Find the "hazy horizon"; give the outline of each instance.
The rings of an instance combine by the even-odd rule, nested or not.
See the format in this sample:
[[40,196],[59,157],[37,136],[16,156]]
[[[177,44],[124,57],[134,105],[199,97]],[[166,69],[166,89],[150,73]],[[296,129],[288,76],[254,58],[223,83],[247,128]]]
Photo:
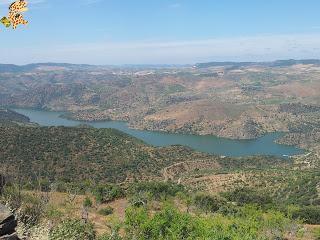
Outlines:
[[197,64],[208,63],[260,63],[270,63],[280,61],[291,61],[289,60],[298,61],[306,61],[311,60],[320,61],[320,58],[315,58],[311,59],[311,58],[296,59],[290,58],[292,59],[287,58],[289,59],[275,59],[267,61],[262,61],[256,60],[258,61],[235,61],[231,60],[219,61],[209,61],[203,62],[187,63],[183,64],[167,63],[156,63],[152,64],[146,63],[135,64],[131,63],[115,64],[94,64],[84,63],[64,62],[31,62],[23,64],[7,63],[0,62],[1,65],[9,65],[24,66],[36,64],[62,64],[79,65],[100,66],[120,67],[133,66],[192,66]]

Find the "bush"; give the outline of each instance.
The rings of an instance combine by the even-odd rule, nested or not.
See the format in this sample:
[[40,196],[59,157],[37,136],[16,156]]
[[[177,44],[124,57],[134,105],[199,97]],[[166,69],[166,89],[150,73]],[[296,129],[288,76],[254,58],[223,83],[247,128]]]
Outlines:
[[88,197],[86,197],[83,203],[83,206],[86,208],[91,208],[93,205],[92,200]]
[[239,188],[232,191],[228,192],[222,194],[228,201],[235,202],[241,206],[245,205],[246,204],[256,204],[259,206],[263,206],[274,203],[273,202],[271,196],[265,194],[260,192],[258,192],[252,189],[246,188]]
[[[211,239],[228,240],[277,239],[284,239],[285,234],[290,230],[291,221],[279,212],[270,211],[264,212],[253,206],[239,207],[240,215],[233,217],[227,217],[217,214],[208,217],[194,216],[190,214],[180,212],[173,206],[167,206],[159,212],[152,214],[145,208],[130,208],[126,210],[125,226],[126,234],[124,239],[151,240],[178,239]],[[293,232],[291,236],[296,236],[297,232]]]
[[318,229],[314,230],[314,234],[315,240],[320,240],[320,228],[316,228]]
[[126,226],[127,236],[128,239],[137,239],[141,240],[146,239],[154,240],[163,239],[200,239],[196,238],[197,234],[196,227],[195,229],[196,223],[192,219],[191,215],[187,214],[180,213],[172,207],[167,207],[160,212],[155,213],[151,218],[145,208],[131,208],[127,209],[126,214],[126,218],[125,222]]
[[0,197],[0,201],[5,204],[9,206],[10,206],[11,209],[16,210],[20,208],[22,203],[22,194],[21,190],[18,185],[12,184],[13,185],[8,185],[3,188],[2,196],[1,194]]
[[37,225],[40,221],[44,213],[44,203],[37,197],[29,195],[25,195],[23,198],[23,201],[18,211],[18,216],[19,220],[27,226],[31,227]]
[[63,212],[57,208],[51,205],[48,205],[45,213],[46,218],[47,218],[53,221],[53,222],[57,222],[60,221],[63,216]]
[[226,205],[221,206],[217,212],[217,213],[221,214],[225,216],[237,216],[239,213],[241,209],[239,209],[241,208],[232,204],[226,203],[228,204],[224,204]]
[[142,207],[147,205],[145,204],[147,204],[150,197],[145,193],[143,193],[139,195],[137,194],[133,196],[129,199],[130,204],[135,207]]
[[101,215],[106,216],[113,214],[114,209],[112,207],[108,206],[108,207],[100,209],[98,213]]
[[95,197],[97,202],[100,203],[107,203],[115,200],[124,196],[125,196],[124,192],[119,186],[113,185],[99,185],[93,189],[93,194]]
[[206,212],[206,213],[211,212],[215,212],[219,210],[220,208],[226,204],[226,201],[222,198],[221,197],[204,194],[197,194],[194,199],[194,204],[200,209]]
[[304,221],[304,223],[309,224],[320,224],[320,207],[318,206],[307,206],[299,208],[292,212],[292,218],[296,219],[300,219]]
[[82,222],[79,220],[73,220],[69,219],[64,221],[52,229],[52,230],[49,235],[49,239],[52,240],[67,240],[65,239],[72,240],[95,240],[95,232],[92,224],[86,224]]
[[162,198],[166,199],[170,196],[175,196],[179,192],[183,192],[186,190],[185,189],[182,185],[178,185],[170,182],[143,182],[141,183],[136,183],[131,186],[129,190],[130,194],[133,195],[141,195],[141,193],[150,193],[151,197],[157,200],[159,200]]

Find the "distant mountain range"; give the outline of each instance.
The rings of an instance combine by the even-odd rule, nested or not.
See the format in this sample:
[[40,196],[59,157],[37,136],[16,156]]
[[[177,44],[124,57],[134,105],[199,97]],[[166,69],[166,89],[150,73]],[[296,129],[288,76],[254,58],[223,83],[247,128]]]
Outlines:
[[0,64],[0,72],[8,72],[12,73],[19,72],[25,72],[32,71],[37,69],[46,67],[46,68],[50,67],[59,68],[78,69],[96,68],[100,66],[89,65],[87,64],[79,64],[59,63],[35,63],[33,64],[22,65],[6,64]]
[[200,68],[217,67],[221,66],[228,67],[237,67],[235,68],[242,67],[255,66],[274,67],[286,67],[298,64],[320,64],[320,60],[318,59],[312,59],[298,60],[290,59],[288,60],[279,60],[268,62],[214,62],[200,63],[196,64],[196,67]]
[[[291,59],[287,60],[279,60],[267,62],[235,62],[231,61],[221,62],[212,62],[198,63],[194,65],[198,68],[218,67],[222,66],[230,68],[235,68],[253,66],[276,67],[286,67],[298,64],[320,64],[320,59],[312,59],[298,60]],[[86,64],[81,64],[59,63],[33,63],[25,65],[5,64],[0,64],[0,72],[6,72],[15,73],[32,71],[43,68],[66,68],[70,70],[80,70],[100,68],[111,67],[113,66],[107,65],[103,66]],[[161,64],[157,65],[143,64],[139,65],[133,64],[126,64],[124,65],[114,66],[112,67],[127,68],[142,68],[146,69],[157,68],[168,68],[175,67],[192,66],[190,65],[181,65]]]

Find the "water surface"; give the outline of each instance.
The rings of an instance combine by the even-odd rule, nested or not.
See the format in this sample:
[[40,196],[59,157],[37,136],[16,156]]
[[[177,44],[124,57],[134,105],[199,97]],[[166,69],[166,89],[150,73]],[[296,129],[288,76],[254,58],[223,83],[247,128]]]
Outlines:
[[183,145],[202,152],[226,156],[232,156],[236,157],[240,156],[261,155],[270,155],[284,157],[302,154],[304,151],[295,147],[277,144],[273,141],[281,137],[282,133],[274,133],[268,134],[260,138],[252,140],[233,140],[212,136],[203,136],[183,134],[177,134],[158,132],[130,129],[126,122],[114,121],[92,122],[85,122],[66,119],[60,117],[64,112],[53,112],[41,110],[23,109],[12,109],[15,111],[29,117],[31,121],[39,124],[43,126],[76,126],[80,124],[87,124],[97,128],[112,128],[117,129],[142,140],[147,143],[158,147],[173,145]]

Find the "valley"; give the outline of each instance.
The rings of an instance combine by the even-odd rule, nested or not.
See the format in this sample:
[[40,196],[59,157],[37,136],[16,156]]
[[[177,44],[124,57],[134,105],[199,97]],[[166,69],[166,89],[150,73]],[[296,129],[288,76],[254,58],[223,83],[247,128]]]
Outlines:
[[82,240],[129,239],[161,239],[162,230],[173,239],[240,239],[244,236],[248,239],[318,239],[320,219],[320,198],[319,171],[320,141],[319,62],[315,60],[303,61],[280,61],[269,63],[207,63],[194,66],[148,67],[122,67],[58,64],[36,64],[24,66],[0,66],[0,202],[17,211],[19,222],[17,232],[21,234],[50,236],[45,239],[59,239],[60,233],[64,237],[74,231],[89,235],[75,237]]
[[230,156],[235,157],[257,155],[269,155],[287,158],[296,155],[304,154],[303,150],[295,147],[276,143],[277,140],[281,140],[283,133],[269,133],[260,138],[247,140],[233,139],[229,139],[208,135],[204,136],[198,135],[153,131],[141,130],[129,128],[127,122],[115,121],[110,121],[86,122],[62,118],[66,114],[63,112],[52,112],[43,110],[23,109],[13,109],[17,112],[28,117],[31,121],[40,125],[41,126],[62,126],[75,127],[81,125],[85,125],[99,129],[110,128],[116,129],[139,139],[150,145],[158,147],[163,147],[175,145],[180,145],[192,148],[194,150],[205,153],[223,156]]
[[[219,236],[239,236],[245,233],[237,229],[233,232],[229,229],[241,222],[242,227],[250,239],[259,239],[267,231],[271,231],[269,240],[274,236],[291,236],[301,239],[312,239],[319,227],[319,203],[320,199],[319,176],[319,165],[308,165],[300,161],[302,156],[298,156],[286,159],[269,156],[223,157],[197,152],[183,146],[153,147],[136,138],[114,129],[94,128],[87,125],[80,125],[71,127],[55,126],[42,126],[29,122],[23,115],[10,111],[0,111],[0,132],[0,177],[6,181],[0,196],[0,202],[19,209],[20,221],[17,230],[19,234],[27,234],[32,237],[47,236],[51,239],[58,239],[59,234],[75,234],[79,231],[92,235],[78,238],[85,240],[102,239],[117,234],[118,239],[130,239],[141,234],[140,239],[151,238],[144,224],[138,226],[131,222],[144,213],[144,221],[154,221],[158,224],[164,224],[173,229],[175,225],[184,226],[174,221],[182,218],[189,224],[197,222],[198,225],[185,233],[199,239],[204,235],[209,238]],[[171,219],[173,215],[175,220],[163,223],[156,220],[163,217]],[[254,225],[258,227],[254,232],[246,232]],[[85,212],[88,224],[76,219],[83,219]],[[276,221],[277,225],[267,225],[268,221]],[[180,234],[184,230],[179,228],[175,234]],[[220,229],[222,220],[226,229]],[[69,229],[69,233],[64,233],[64,228]],[[158,239],[157,230],[153,239]],[[211,226],[202,231],[207,224]]]
[[[320,108],[319,90],[320,82],[319,78],[320,66],[319,61],[315,60],[297,61],[289,60],[266,63],[211,63],[177,67],[122,67],[58,64],[36,64],[24,66],[8,67],[3,66],[0,75],[0,106],[5,106],[42,109],[67,112],[64,117],[84,121],[100,121],[111,120],[128,122],[129,126],[136,129],[177,133],[203,135],[213,135],[233,139],[252,139],[260,137],[267,133],[278,132],[285,132],[290,133],[278,142],[289,144],[293,144],[308,150],[319,152],[318,140]],[[307,139],[303,144],[297,140],[301,137]]]

